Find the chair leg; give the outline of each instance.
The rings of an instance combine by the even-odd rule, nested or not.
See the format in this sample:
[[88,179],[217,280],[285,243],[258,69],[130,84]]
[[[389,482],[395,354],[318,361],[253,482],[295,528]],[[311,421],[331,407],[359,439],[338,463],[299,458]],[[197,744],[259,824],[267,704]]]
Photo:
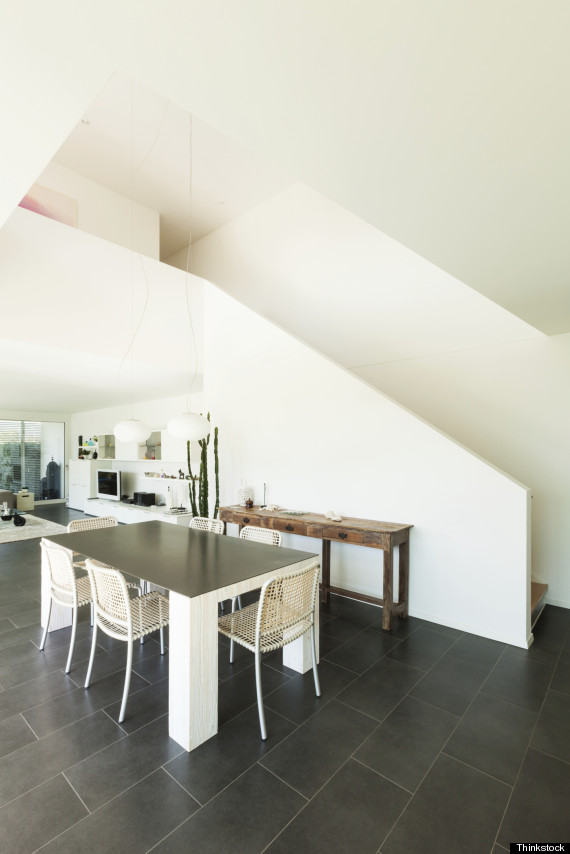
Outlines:
[[90,606],[91,610],[91,627],[95,626],[94,625],[94,604],[92,601]]
[[267,733],[264,712],[261,679],[261,654],[258,648],[255,653],[255,665],[256,687],[258,710],[261,734],[262,741],[267,739]]
[[[149,592],[149,584],[148,582],[141,579],[141,591],[142,591],[141,595],[143,595]],[[139,643],[141,645],[143,645],[145,641],[145,638],[143,634],[140,638]],[[139,610],[140,608],[140,602],[139,604]]]
[[314,679],[316,696],[321,696],[320,682],[319,681],[317,666],[315,640],[314,625],[312,625],[310,630],[312,661]]
[[[230,657],[229,659],[231,665],[234,661],[234,651],[235,647],[233,637],[230,641]],[[237,597],[232,597],[232,608],[231,613],[235,613],[236,607]]]
[[51,617],[52,603],[52,599],[50,595],[47,618],[46,623],[40,645],[40,650],[43,651],[45,646],[50,621]]
[[86,679],[84,685],[85,688],[89,688],[96,647],[97,629],[97,624],[96,621],[93,627],[92,641],[90,657]]
[[129,638],[128,643],[127,663],[124,689],[122,703],[119,716],[119,724],[124,721],[126,709],[128,693],[129,691],[132,666],[133,648],[132,638]]
[[160,632],[160,639],[161,651],[161,655],[165,655],[164,635],[164,630],[162,626],[161,625]]
[[72,656],[73,654],[76,634],[78,613],[78,608],[74,606],[73,611],[72,624],[72,628],[70,646],[65,672],[69,673],[71,665]]

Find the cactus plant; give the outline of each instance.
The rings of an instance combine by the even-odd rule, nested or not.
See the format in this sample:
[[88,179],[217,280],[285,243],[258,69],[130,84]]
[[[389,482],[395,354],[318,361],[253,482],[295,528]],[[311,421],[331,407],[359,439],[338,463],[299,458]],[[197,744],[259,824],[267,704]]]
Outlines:
[[[196,483],[191,466],[191,453],[190,449],[191,443],[187,441],[187,451],[188,471],[190,476],[189,489],[189,496],[193,515],[209,518],[209,491],[208,468],[208,451],[211,433],[206,438],[199,440],[200,452],[200,474],[198,480],[198,492],[196,496]],[[219,470],[218,447],[218,429],[217,426],[214,430],[214,440],[213,444],[214,454],[214,464],[216,497],[213,518],[217,518],[219,507]],[[207,420],[210,421],[210,413],[207,413]]]

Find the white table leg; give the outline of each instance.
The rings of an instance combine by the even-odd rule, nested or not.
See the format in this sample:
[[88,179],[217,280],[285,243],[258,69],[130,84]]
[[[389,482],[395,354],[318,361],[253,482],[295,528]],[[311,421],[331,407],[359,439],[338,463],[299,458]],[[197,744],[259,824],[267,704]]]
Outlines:
[[192,599],[171,591],[170,597],[169,660],[169,735],[189,752],[217,733],[218,720],[218,653],[217,598],[215,591]]
[[[42,549],[41,568],[41,627],[44,629],[47,619],[50,595],[50,589],[49,570],[44,552]],[[55,631],[72,625],[72,609],[62,606],[53,601],[49,628],[49,632]]]
[[[283,665],[300,673],[304,673],[312,669],[312,658],[310,638],[310,632],[306,632],[302,637],[283,647]],[[319,604],[317,600],[317,606],[315,610],[315,644],[317,663],[319,660]]]

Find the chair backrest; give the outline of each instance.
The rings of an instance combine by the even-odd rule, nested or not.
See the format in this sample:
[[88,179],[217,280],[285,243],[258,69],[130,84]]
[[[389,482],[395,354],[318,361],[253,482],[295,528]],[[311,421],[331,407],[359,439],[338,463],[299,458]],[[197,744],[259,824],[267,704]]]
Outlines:
[[73,520],[68,523],[67,529],[68,533],[85,531],[90,530],[118,526],[117,518],[110,516],[104,517],[93,517]]
[[310,628],[313,623],[318,588],[320,565],[316,559],[310,566],[305,569],[270,580],[263,585],[260,596],[257,619],[257,631],[265,649],[272,647],[277,648],[297,638]]
[[96,618],[98,623],[104,631],[114,637],[123,639],[132,633],[132,621],[130,601],[126,582],[122,574],[119,570],[99,563],[90,559],[86,559],[86,567],[90,579]]
[[280,546],[282,545],[282,535],[280,531],[252,526],[244,526],[240,533],[240,538],[253,541],[264,543],[271,545]]
[[42,539],[40,543],[44,559],[49,571],[50,583],[50,592],[53,598],[61,604],[68,606],[75,606],[77,598],[76,580],[71,553],[63,548],[47,542]]
[[213,519],[202,517],[193,517],[190,522],[189,528],[218,534],[224,534],[224,521],[217,519]]

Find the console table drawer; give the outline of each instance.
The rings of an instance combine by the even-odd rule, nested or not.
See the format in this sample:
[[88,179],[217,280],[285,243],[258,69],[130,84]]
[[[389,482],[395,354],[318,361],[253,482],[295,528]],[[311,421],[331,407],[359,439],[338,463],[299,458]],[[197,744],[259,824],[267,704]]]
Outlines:
[[322,539],[344,542],[354,544],[364,544],[364,532],[360,531],[347,531],[335,526],[331,526],[329,527],[323,527],[320,535]]
[[291,533],[301,535],[307,535],[307,522],[292,518],[292,519],[273,518],[271,522],[271,527],[276,530],[286,533]]
[[237,510],[229,510],[223,509],[220,511],[219,518],[223,521],[243,526],[248,525],[253,525],[259,527],[270,527],[270,520],[266,518],[260,518],[260,516],[254,512],[248,512],[248,508],[245,508]]

